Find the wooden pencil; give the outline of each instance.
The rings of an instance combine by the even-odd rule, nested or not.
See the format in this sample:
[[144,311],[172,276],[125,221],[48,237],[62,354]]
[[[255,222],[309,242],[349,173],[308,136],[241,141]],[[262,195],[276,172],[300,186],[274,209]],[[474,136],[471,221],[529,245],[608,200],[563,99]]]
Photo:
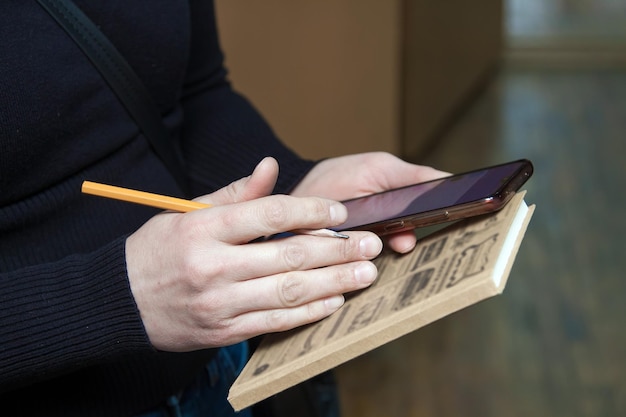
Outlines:
[[158,208],[182,212],[188,212],[199,209],[210,208],[211,205],[193,201],[130,189],[88,181],[84,181],[81,189],[83,193],[103,197],[150,206]]
[[[188,212],[212,207],[211,205],[194,201],[141,191],[115,186],[88,181],[84,181],[81,188],[82,193],[108,198],[169,210],[180,212]],[[304,234],[316,236],[342,238],[346,239],[350,236],[328,229],[319,229],[313,230],[303,229],[299,229],[291,232],[298,234]]]

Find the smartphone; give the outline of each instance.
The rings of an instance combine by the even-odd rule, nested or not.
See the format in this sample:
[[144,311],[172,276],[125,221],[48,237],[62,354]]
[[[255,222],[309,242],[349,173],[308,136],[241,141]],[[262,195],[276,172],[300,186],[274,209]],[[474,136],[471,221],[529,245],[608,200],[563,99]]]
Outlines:
[[534,167],[529,160],[523,159],[442,178],[344,201],[348,214],[348,221],[332,229],[337,231],[366,230],[382,235],[454,221],[500,210],[532,175]]

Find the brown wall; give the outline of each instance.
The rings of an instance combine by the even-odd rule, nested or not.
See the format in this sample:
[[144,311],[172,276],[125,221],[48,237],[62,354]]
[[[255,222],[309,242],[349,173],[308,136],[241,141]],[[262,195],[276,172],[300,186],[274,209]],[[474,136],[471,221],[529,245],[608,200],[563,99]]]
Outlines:
[[305,157],[316,158],[381,149],[400,155],[418,152],[429,136],[466,92],[486,63],[494,61],[500,50],[493,50],[500,37],[500,20],[494,24],[492,17],[500,13],[500,0],[483,0],[479,2],[423,0],[321,0],[313,2],[217,0],[216,4],[222,44],[235,88],[242,92],[257,106],[284,141]]

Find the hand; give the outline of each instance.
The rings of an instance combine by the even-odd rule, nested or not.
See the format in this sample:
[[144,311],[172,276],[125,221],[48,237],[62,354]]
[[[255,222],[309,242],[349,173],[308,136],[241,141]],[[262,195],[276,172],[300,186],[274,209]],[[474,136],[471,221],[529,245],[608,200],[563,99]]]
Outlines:
[[[439,178],[450,174],[428,167],[408,163],[390,154],[382,152],[372,152],[332,158],[322,161],[311,170],[293,191],[291,195],[298,196],[316,196],[334,199],[339,201]],[[412,230],[395,234],[387,237],[388,244],[394,250],[401,253],[407,253],[415,247],[416,239]]]
[[351,232],[349,240],[299,235],[283,239],[251,242],[260,237],[299,228],[312,229],[324,228],[343,223],[347,216],[344,206],[334,201],[315,197],[300,198],[282,195],[268,196],[276,181],[278,168],[275,160],[269,158],[262,161],[252,175],[198,200],[215,205],[211,208],[185,213],[164,212],[151,219],[126,240],[127,267],[130,285],[150,340],[158,350],[183,351],[229,345],[263,333],[282,331],[322,319],[338,309],[343,303],[343,294],[369,286],[377,275],[376,267],[368,261],[378,255],[383,247],[379,237],[367,232]]

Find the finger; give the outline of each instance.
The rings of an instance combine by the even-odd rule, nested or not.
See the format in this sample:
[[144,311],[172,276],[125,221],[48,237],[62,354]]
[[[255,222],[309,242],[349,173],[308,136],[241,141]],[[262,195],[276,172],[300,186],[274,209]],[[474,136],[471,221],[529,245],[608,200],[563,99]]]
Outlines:
[[235,334],[245,335],[249,338],[263,334],[286,331],[300,326],[318,321],[330,315],[335,312],[343,305],[345,300],[341,294],[327,298],[313,301],[309,303],[292,308],[253,311],[241,315],[232,320],[231,327]]
[[242,302],[233,312],[238,315],[247,312],[261,310],[272,310],[297,307],[318,300],[362,289],[371,285],[377,277],[377,268],[372,262],[362,261],[304,271],[295,271],[242,282],[237,285],[237,294]]
[[279,170],[277,161],[271,157],[266,157],[256,166],[253,172],[250,176],[240,179],[217,191],[208,195],[196,198],[195,200],[213,205],[222,205],[252,200],[258,198],[270,195],[273,190],[277,180]]
[[210,213],[208,211],[188,213],[192,215],[201,216],[196,218],[199,222],[205,222],[205,227],[211,229],[211,235],[217,239],[226,242],[236,244],[245,243],[263,236],[269,236],[296,229],[316,229],[334,226],[345,222],[347,215],[346,209],[341,203],[320,198],[299,198],[283,195],[274,195],[237,204],[213,207]]
[[394,251],[402,254],[407,253],[411,251],[415,248],[417,241],[414,230],[410,230],[408,231],[400,232],[386,236],[385,240],[386,240],[388,246]]
[[445,177],[450,175],[450,173],[438,170],[429,166],[418,166],[401,160],[394,171],[394,175],[388,176],[386,186],[387,189],[402,187],[411,184],[429,181]]
[[372,259],[380,253],[383,245],[379,237],[370,232],[349,232],[350,239],[338,239],[325,237],[305,236],[293,236],[288,238],[245,245],[224,246],[219,262],[226,265],[237,265],[237,269],[229,272],[233,280],[241,281],[249,279],[254,282],[258,281],[257,277],[265,277],[292,271],[304,271],[322,267]]

